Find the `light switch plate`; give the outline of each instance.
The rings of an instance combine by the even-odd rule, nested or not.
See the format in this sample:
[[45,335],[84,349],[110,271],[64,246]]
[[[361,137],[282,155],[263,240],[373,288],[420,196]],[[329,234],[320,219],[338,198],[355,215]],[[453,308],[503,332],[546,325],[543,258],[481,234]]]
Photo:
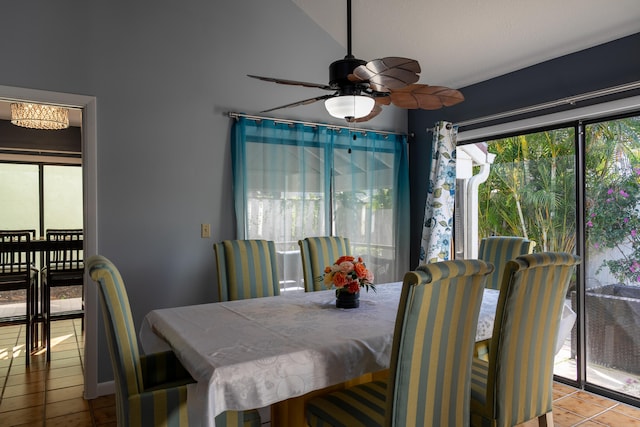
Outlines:
[[204,238],[210,238],[211,236],[210,224],[201,224],[201,237]]

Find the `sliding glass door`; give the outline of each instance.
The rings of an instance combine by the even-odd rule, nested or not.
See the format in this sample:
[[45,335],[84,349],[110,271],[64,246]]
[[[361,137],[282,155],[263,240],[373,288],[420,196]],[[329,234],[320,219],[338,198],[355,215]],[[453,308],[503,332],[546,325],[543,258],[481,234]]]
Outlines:
[[640,116],[586,124],[584,128],[585,136],[585,212],[586,216],[585,297],[586,382],[640,399]]
[[[82,168],[76,165],[53,165],[8,163],[0,162],[0,230],[35,230],[36,239],[44,236],[47,229],[83,229]],[[74,286],[56,288],[51,295],[53,312],[81,308],[82,289]],[[17,313],[23,315],[26,296],[24,291],[0,291],[0,318],[13,316]],[[41,253],[37,252],[35,256],[37,270],[42,269],[44,261]]]
[[[575,130],[572,126],[496,139],[478,144],[481,149],[495,155],[487,180],[478,187],[478,240],[491,236],[514,236],[523,237],[535,242],[534,252],[550,251],[576,253],[576,179]],[[576,381],[577,377],[575,358],[575,333],[571,334],[572,320],[576,317],[575,296],[577,282],[574,276],[566,296],[563,326],[557,345],[555,373]]]
[[[566,295],[565,316],[569,316],[569,322],[561,322],[554,374],[559,378],[635,403],[640,402],[640,115],[582,123],[576,122],[568,126],[490,140],[476,145],[495,156],[487,180],[478,187],[478,239],[492,235],[511,235],[525,237],[536,242],[535,252],[548,251],[563,251],[579,254],[583,259],[583,274],[576,274]],[[584,153],[584,159],[578,159],[579,153]]]

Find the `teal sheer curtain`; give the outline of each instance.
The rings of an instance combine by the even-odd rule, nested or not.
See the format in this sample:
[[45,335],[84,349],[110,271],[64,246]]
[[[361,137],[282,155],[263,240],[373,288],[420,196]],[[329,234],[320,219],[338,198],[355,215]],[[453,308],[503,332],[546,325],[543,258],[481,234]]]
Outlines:
[[232,151],[235,211],[237,220],[237,238],[274,240],[278,249],[283,289],[302,287],[302,270],[297,241],[308,236],[338,235],[350,238],[354,254],[363,256],[368,267],[374,271],[376,283],[399,281],[408,269],[409,219],[408,163],[406,137],[402,135],[298,123],[281,122],[264,119],[259,120],[240,116],[235,121],[232,131]]

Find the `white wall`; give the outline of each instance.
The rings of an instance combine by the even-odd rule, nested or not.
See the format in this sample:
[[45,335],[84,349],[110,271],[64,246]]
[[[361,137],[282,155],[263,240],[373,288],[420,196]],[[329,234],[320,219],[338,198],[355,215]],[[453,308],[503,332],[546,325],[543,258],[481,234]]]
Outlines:
[[[260,82],[244,76],[248,73],[327,83],[329,62],[343,57],[346,51],[288,0],[181,1],[89,2],[78,0],[24,0],[4,4],[0,17],[2,64],[0,68],[0,85],[95,96],[97,101],[98,252],[116,263],[126,282],[137,328],[146,312],[155,308],[207,302],[216,300],[215,267],[212,244],[221,239],[236,237],[231,190],[229,135],[231,121],[222,113],[232,111],[251,113],[317,95],[319,91]],[[367,127],[406,132],[406,112],[389,107]],[[276,112],[279,117],[344,124],[329,118],[321,104]],[[105,340],[100,327],[98,382],[112,379]],[[211,223],[212,239],[200,239],[200,223]]]

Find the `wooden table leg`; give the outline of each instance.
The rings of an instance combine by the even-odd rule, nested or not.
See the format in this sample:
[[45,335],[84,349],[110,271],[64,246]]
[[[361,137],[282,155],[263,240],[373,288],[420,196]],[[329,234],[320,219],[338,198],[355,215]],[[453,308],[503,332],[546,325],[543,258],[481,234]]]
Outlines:
[[288,399],[271,405],[271,427],[280,427],[307,426],[305,415],[305,405],[307,401],[315,397],[371,381],[386,379],[388,376],[388,370],[366,374],[355,379],[319,390],[314,391],[301,396]]

